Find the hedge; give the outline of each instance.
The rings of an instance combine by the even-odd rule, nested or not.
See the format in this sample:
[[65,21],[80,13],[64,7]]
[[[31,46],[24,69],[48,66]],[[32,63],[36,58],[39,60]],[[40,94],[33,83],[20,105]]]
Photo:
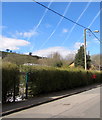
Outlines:
[[[19,94],[19,82],[21,82],[21,78],[19,72],[20,71],[25,73],[29,73],[28,76],[28,95],[31,96],[29,95],[33,96],[46,93],[58,91],[72,89],[77,87],[84,86],[96,83],[98,83],[102,82],[101,80],[100,82],[100,75],[102,75],[102,72],[92,71],[86,71],[79,69],[66,69],[50,67],[38,66],[35,67],[31,66],[22,66],[18,67],[17,65],[9,63],[3,63],[2,66],[2,98],[3,102],[7,102],[6,101],[9,96],[14,94],[14,82],[15,84],[16,95]],[[96,78],[94,79],[91,77],[94,75],[96,75]],[[25,81],[24,79],[23,81]],[[23,80],[23,77],[22,78]]]
[[2,64],[2,101],[3,103],[6,102],[6,101],[9,96],[13,96],[14,92],[14,84],[15,86],[15,95],[17,95],[19,91],[19,67],[18,69],[17,65],[7,62],[5,63],[4,61]]
[[[40,94],[52,92],[57,91],[63,90],[67,90],[71,88],[75,88],[77,87],[84,86],[96,83],[100,83],[100,76],[101,72],[93,71],[95,72],[91,71],[78,70],[70,69],[61,69],[45,67],[46,68],[42,67],[44,68],[36,67],[38,68],[34,67],[25,67],[23,70],[25,69],[27,73],[28,71],[29,73],[28,79],[29,78],[28,82],[29,94],[34,96]],[[94,75],[96,75],[96,78],[94,79],[91,77]]]

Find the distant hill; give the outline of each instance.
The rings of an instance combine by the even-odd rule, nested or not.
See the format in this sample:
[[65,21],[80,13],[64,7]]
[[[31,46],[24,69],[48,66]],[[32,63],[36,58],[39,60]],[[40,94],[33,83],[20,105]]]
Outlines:
[[99,54],[95,54],[97,55],[92,55],[91,57],[92,63],[95,67],[95,69],[100,70],[102,70],[102,61],[101,63],[102,53],[101,55]]
[[[27,64],[25,63],[30,63],[44,65],[53,66],[54,61],[55,63],[55,57],[54,59],[41,57],[40,56],[32,55],[19,54],[11,52],[12,53],[8,52],[0,51],[0,60],[2,57],[2,61],[5,62],[9,62],[14,63],[18,65]],[[96,66],[98,68],[100,64],[100,55],[98,54],[94,55],[91,56],[92,64],[92,65]],[[65,65],[69,65],[73,60],[74,62],[74,55],[69,55],[71,56],[67,56],[67,58],[62,60],[64,66]],[[102,55],[101,56],[102,58]]]
[[0,57],[1,57],[3,62],[10,62],[20,65],[26,63],[32,63],[36,64],[38,60],[38,59],[42,59],[42,57],[30,55],[19,54],[15,53],[5,52],[1,52],[0,50]]
[[102,55],[98,54],[94,54],[96,55],[92,55],[91,57],[92,63],[93,61],[96,65],[100,65],[100,57],[102,57]]
[[30,64],[31,62],[32,65],[37,64],[41,65],[54,66],[55,63],[59,61],[61,61],[62,61],[63,65],[68,65],[72,62],[74,58],[73,59],[73,55],[66,56],[68,57],[66,59],[62,59],[60,60],[59,57],[57,61],[56,57],[52,58],[49,57],[49,58],[37,56],[35,55],[31,55],[19,54],[11,52],[2,52],[0,50],[0,55],[2,53],[2,57],[1,55],[2,59],[2,61],[5,62],[9,62],[14,63],[18,65],[26,64]]

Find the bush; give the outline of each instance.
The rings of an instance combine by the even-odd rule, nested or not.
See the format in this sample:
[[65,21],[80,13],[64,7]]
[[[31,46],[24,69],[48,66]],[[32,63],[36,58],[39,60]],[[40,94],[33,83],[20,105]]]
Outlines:
[[[63,90],[67,90],[71,88],[75,88],[77,87],[84,86],[96,83],[100,83],[100,77],[102,74],[102,72],[92,71],[86,71],[80,68],[73,69],[69,68],[68,69],[55,67],[41,66],[22,66],[22,65],[18,67],[16,64],[8,63],[3,62],[2,65],[2,98],[3,102],[6,102],[7,98],[11,95],[12,97],[14,93],[14,82],[15,84],[15,94],[16,96],[19,92],[19,83],[23,84],[24,82],[25,83],[25,77],[25,73],[29,73],[28,76],[28,95],[34,96],[37,95],[45,93],[53,92]],[[93,80],[92,75],[96,75],[96,78],[94,79]],[[19,72],[20,70],[24,75],[20,75]],[[26,85],[24,84],[23,88]]]
[[14,93],[14,84],[15,86],[15,95],[17,95],[19,91],[19,70],[17,66],[17,65],[9,63],[2,63],[2,101],[3,103],[6,102],[7,98],[11,95],[11,97]]
[[[26,72],[30,72],[29,76],[28,85],[30,93],[31,94],[34,96],[35,95],[46,93],[57,91],[63,90],[67,90],[71,88],[75,88],[77,87],[89,85],[95,83],[99,83],[100,81],[100,74],[101,74],[100,72],[96,72],[88,71],[89,72],[79,69],[81,70],[75,69],[61,69],[57,68],[43,67],[25,67],[24,69],[23,67],[23,71],[25,69]],[[93,75],[95,74],[97,76],[96,79],[93,79],[92,76]]]
[[63,65],[64,64],[60,61],[56,61],[54,64],[54,67],[62,67]]

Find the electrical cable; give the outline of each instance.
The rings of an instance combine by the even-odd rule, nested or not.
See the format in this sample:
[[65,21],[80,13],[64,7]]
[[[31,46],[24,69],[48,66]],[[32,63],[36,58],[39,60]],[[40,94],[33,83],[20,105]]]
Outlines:
[[44,5],[34,0],[33,0],[34,2],[40,5],[45,8],[46,8],[56,14],[60,16],[73,23],[81,27],[90,31],[94,36],[95,38],[96,36],[97,41],[98,39],[101,43],[102,41],[101,42],[100,39],[92,32],[93,31],[88,28],[70,19],[64,16],[57,12],[52,9],[51,9]]
[[[56,31],[63,19],[63,18],[62,16],[59,22],[58,22],[55,28],[50,35],[46,40],[40,47],[39,49],[43,47],[53,35]],[[63,14],[64,16],[66,14],[70,6],[72,0],[71,0],[69,4],[67,6]]]
[[[88,8],[92,0],[90,0],[81,14],[76,21],[77,23],[79,21]],[[76,25],[75,23],[69,32],[66,38],[63,42],[62,44],[62,46],[65,42],[70,36],[73,30],[76,26]]]
[[72,23],[76,24],[85,29],[88,29],[86,27],[70,19],[66,17],[55,11],[40,3],[34,0],[33,0],[34,2],[44,7],[45,8],[46,8],[56,14],[70,21],[70,22],[74,22]]

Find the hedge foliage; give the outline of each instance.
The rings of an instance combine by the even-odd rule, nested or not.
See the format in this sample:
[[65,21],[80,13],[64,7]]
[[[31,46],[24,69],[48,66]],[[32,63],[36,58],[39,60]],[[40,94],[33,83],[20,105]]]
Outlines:
[[[54,91],[67,90],[71,88],[75,88],[77,87],[89,85],[95,83],[100,83],[100,72],[93,71],[95,72],[90,71],[86,71],[79,69],[62,69],[46,67],[24,67],[23,70],[26,70],[24,71],[29,72],[28,79],[29,77],[28,81],[29,93],[30,94],[34,96],[39,94],[52,92]],[[96,79],[91,78],[93,77],[91,76],[96,75]]]
[[[74,69],[69,68],[67,69],[63,68],[59,68],[43,66],[19,66],[19,68],[16,64],[8,63],[4,63],[3,61],[2,66],[2,96],[3,102],[6,102],[7,96],[8,98],[10,94],[13,95],[14,93],[14,82],[15,84],[16,96],[19,92],[19,82],[21,82],[22,78],[24,83],[25,79],[26,78],[20,77],[22,75],[18,72],[30,73],[28,75],[28,85],[29,91],[28,95],[34,96],[37,95],[45,93],[53,92],[63,90],[67,90],[71,88],[75,88],[77,87],[89,85],[94,83],[98,83],[102,82],[101,80],[100,82],[100,75],[102,75],[102,72],[92,71],[85,71],[81,69],[78,68]],[[93,80],[92,75],[96,75],[96,79],[94,79]]]
[[18,94],[19,90],[19,67],[18,69],[17,65],[7,62],[5,63],[4,61],[2,64],[2,102],[6,102],[8,96],[9,98],[10,94],[12,96],[14,93],[14,83],[15,85],[15,90],[16,96]]

